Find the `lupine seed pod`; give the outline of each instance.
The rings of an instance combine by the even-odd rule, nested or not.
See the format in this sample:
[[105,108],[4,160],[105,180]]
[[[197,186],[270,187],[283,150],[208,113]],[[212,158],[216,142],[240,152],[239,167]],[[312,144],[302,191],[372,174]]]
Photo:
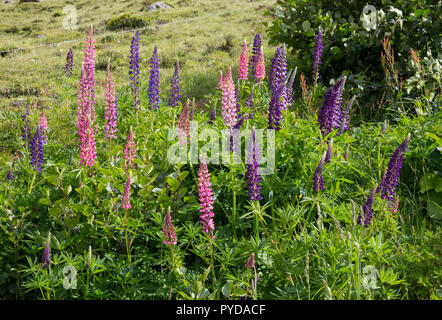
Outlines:
[[163,236],[164,238],[163,243],[166,245],[176,245],[177,243],[177,239],[175,231],[173,225],[171,221],[170,212],[170,205],[169,207],[166,214],[164,223],[163,228]]

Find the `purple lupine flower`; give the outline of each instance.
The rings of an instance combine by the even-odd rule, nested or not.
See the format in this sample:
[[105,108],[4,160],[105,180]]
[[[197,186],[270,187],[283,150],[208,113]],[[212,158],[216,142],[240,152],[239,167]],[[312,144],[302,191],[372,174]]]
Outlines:
[[41,135],[40,128],[41,127],[37,127],[36,131],[32,139],[29,144],[30,149],[31,153],[31,164],[34,168],[34,170],[39,172],[40,174],[42,171],[42,167],[41,167],[44,161],[43,148],[43,139]]
[[248,188],[249,192],[248,193],[251,201],[258,200],[258,201],[263,199],[260,192],[261,187],[260,183],[259,166],[259,146],[256,137],[255,129],[252,129],[252,133],[251,138],[249,144],[247,164],[247,172]]
[[278,88],[280,83],[279,72],[278,67],[279,67],[281,52],[281,48],[278,46],[275,53],[274,57],[272,58],[269,76],[269,86],[272,92],[275,92]]
[[29,113],[29,107],[24,114],[22,116],[22,122],[24,122],[24,126],[21,130],[22,132],[22,136],[23,142],[28,146],[31,138],[31,130],[29,124],[29,117],[28,119]]
[[293,99],[293,88],[294,80],[296,76],[297,70],[297,66],[290,74],[290,76],[288,77],[286,86],[285,91],[285,103],[290,109],[293,105],[292,106]]
[[202,160],[200,166],[198,174],[198,184],[200,207],[200,218],[202,225],[203,232],[212,238],[215,236],[212,234],[215,225],[213,219],[214,215],[213,210],[213,192],[211,186],[210,177],[207,166],[206,161],[206,155],[204,155]]
[[171,221],[170,212],[170,207],[169,207],[166,215],[163,227],[163,236],[164,238],[163,243],[166,245],[176,245],[177,243],[177,239],[175,231],[173,225]]
[[137,30],[132,40],[131,45],[130,54],[131,52],[130,58],[130,62],[129,73],[131,82],[131,86],[132,94],[134,105],[136,111],[140,102],[140,82],[139,73],[140,75],[139,64],[140,60],[139,55],[139,30]]
[[284,90],[285,86],[284,82],[279,85],[278,91],[273,92],[271,100],[270,100],[268,117],[269,119],[268,121],[269,129],[275,129],[275,131],[279,131],[280,129],[280,121],[282,118],[281,110],[283,106],[283,102],[281,100]]
[[350,111],[353,104],[355,100],[356,96],[357,95],[353,95],[352,97],[345,108],[342,111],[340,118],[340,124],[339,135],[341,135],[342,134],[344,130],[348,130],[349,118]]
[[320,125],[321,131],[323,135],[327,135],[331,132],[333,128],[340,128],[342,98],[346,77],[346,75],[337,81],[333,86],[329,88],[325,95],[323,104],[319,112],[318,117],[318,121]]
[[50,246],[51,238],[51,234],[49,231],[48,235],[47,240],[44,247],[42,257],[42,267],[44,268],[48,268],[50,264]]
[[332,137],[328,143],[328,146],[325,159],[325,162],[329,163],[331,158],[332,151],[333,145],[333,139]]
[[255,36],[252,50],[251,67],[252,75],[256,82],[258,82],[258,80],[256,77],[256,66],[257,66],[260,55],[262,42],[261,39],[261,37],[259,33],[258,32]]
[[180,89],[179,70],[179,66],[178,61],[176,64],[174,73],[171,82],[171,106],[174,107],[178,106],[180,102],[179,100],[180,98]]
[[158,109],[159,107],[159,59],[157,50],[157,46],[155,45],[154,51],[152,56],[150,60],[151,69],[150,73],[149,88],[149,103],[150,107],[154,107]]
[[381,192],[381,198],[386,199],[393,201],[393,197],[395,194],[394,190],[398,182],[399,176],[407,146],[410,140],[410,134],[408,134],[407,138],[398,146],[388,164],[387,169],[375,193]]
[[326,155],[324,154],[319,163],[316,169],[313,180],[313,190],[317,192],[320,190],[324,190],[324,184],[322,172],[325,161],[325,159]]
[[254,115],[255,109],[254,110],[253,95],[253,89],[252,89],[246,101],[245,100],[245,105],[250,111],[249,119],[252,119]]
[[318,33],[315,39],[314,55],[313,64],[313,79],[315,83],[318,81],[319,75],[319,70],[321,62],[321,59],[323,47],[323,42],[322,35],[321,31],[318,31]]
[[[367,200],[364,204],[362,208],[363,215],[364,221],[364,225],[367,229],[369,225],[372,217],[372,211],[373,213],[372,206],[373,202],[375,194],[376,194],[376,188],[373,188]],[[357,224],[361,225],[362,223],[362,218],[360,214],[359,215],[357,220]]]
[[210,119],[208,123],[210,124],[214,124],[214,123],[216,119],[216,104],[215,104],[210,114]]
[[70,48],[67,54],[65,70],[65,74],[69,77],[73,76],[72,75],[73,63],[73,52],[72,48]]
[[13,178],[13,174],[12,165],[10,165],[8,172],[6,177],[7,177],[8,180],[12,180]]

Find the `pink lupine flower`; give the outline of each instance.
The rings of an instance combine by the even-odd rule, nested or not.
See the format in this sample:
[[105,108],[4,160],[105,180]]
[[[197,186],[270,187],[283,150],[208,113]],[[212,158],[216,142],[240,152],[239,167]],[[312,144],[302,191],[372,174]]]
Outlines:
[[178,140],[180,145],[185,144],[190,142],[190,122],[188,113],[189,105],[189,100],[187,100],[186,105],[185,105],[178,121]]
[[130,191],[131,179],[130,174],[128,178],[127,178],[123,192],[121,206],[121,208],[126,210],[131,209],[130,200]]
[[126,145],[125,144],[124,154],[123,159],[124,157],[124,168],[127,172],[128,169],[134,168],[133,160],[134,160],[136,156],[135,149],[135,145],[132,131],[132,127],[130,127]]
[[218,90],[222,90],[223,85],[224,81],[223,75],[222,71],[220,71],[220,75],[218,83],[216,89]]
[[84,129],[85,135],[83,141],[81,145],[80,156],[80,164],[86,167],[92,167],[95,163],[96,156],[96,152],[94,136],[93,129],[91,126],[91,122],[89,118],[86,118],[84,122]]
[[43,142],[46,143],[47,141],[47,136],[46,131],[48,127],[47,122],[47,120],[44,112],[41,112],[40,119],[40,125],[39,123],[41,134],[43,137]]
[[229,69],[226,75],[223,80],[222,91],[222,112],[224,124],[231,131],[233,127],[236,123],[236,103],[234,83],[232,77],[231,67]]
[[248,78],[248,57],[249,59],[247,48],[247,44],[245,40],[244,41],[242,51],[240,56],[239,71],[239,80],[247,80]]
[[255,257],[254,253],[252,253],[249,259],[245,265],[245,268],[250,269],[250,268],[254,268],[255,264]]
[[258,62],[256,66],[256,76],[257,80],[263,80],[265,77],[265,64],[264,59],[263,50],[261,47],[261,51],[259,57]]
[[213,193],[211,187],[210,177],[207,166],[206,161],[206,155],[204,155],[199,168],[198,177],[199,185],[198,183],[199,190],[200,212],[201,213],[200,217],[202,225],[203,232],[214,238],[212,234],[214,230],[214,223],[213,219],[214,215],[213,211],[213,201],[212,197]]
[[105,92],[104,96],[105,102],[105,121],[106,119],[105,128],[105,133],[106,139],[117,138],[116,134],[117,118],[115,91],[114,83],[110,71],[110,60],[107,67],[107,73],[105,83]]
[[170,207],[169,207],[166,215],[163,227],[163,234],[164,238],[163,243],[166,245],[176,245],[177,243],[177,239],[174,228],[171,221],[170,212]]

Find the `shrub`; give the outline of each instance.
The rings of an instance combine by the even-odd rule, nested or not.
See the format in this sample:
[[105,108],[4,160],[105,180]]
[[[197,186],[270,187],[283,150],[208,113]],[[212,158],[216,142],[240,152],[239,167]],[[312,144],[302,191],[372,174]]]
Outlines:
[[140,28],[144,27],[149,25],[149,22],[144,18],[133,15],[128,13],[125,13],[117,17],[111,19],[106,22],[106,28],[111,31],[123,29]]

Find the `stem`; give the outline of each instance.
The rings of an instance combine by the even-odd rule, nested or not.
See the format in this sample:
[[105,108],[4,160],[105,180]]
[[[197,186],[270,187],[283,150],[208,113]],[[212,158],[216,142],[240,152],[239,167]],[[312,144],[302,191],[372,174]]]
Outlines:
[[31,190],[32,190],[36,175],[36,172],[34,172],[30,185],[28,187],[28,194],[30,194]]
[[210,248],[211,258],[211,263],[212,273],[214,289],[215,289],[216,285],[216,280],[214,264],[214,253],[213,244],[212,240],[211,235],[208,234]]

